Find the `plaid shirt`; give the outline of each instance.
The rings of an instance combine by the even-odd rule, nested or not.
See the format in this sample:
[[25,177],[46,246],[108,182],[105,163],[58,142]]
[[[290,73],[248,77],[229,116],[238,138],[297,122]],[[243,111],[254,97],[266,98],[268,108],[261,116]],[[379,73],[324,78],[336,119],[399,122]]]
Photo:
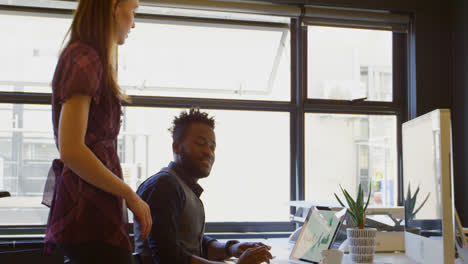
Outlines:
[[[54,186],[52,202],[47,225],[45,241],[46,245],[46,252],[50,252],[51,245],[55,244],[80,243],[92,241],[99,241],[132,251],[132,247],[128,235],[128,231],[125,224],[127,220],[126,209],[122,199],[104,191],[86,182],[59,160],[54,160],[53,167],[56,177]],[[102,80],[103,72],[103,66],[97,52],[91,47],[81,42],[75,42],[67,47],[62,54],[57,65],[52,83],[52,114],[55,140],[57,145],[59,117],[63,103],[72,96],[78,94],[92,96],[85,139],[85,143],[104,165],[118,177],[122,179],[122,172],[116,148],[116,144],[120,126],[121,106],[120,101],[105,86]]]

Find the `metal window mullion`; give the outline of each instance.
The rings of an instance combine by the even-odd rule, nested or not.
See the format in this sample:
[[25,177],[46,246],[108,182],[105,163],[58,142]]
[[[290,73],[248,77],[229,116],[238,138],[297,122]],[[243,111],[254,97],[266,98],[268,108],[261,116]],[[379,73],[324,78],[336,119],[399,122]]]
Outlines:
[[18,92],[0,92],[0,103],[21,104],[50,104],[51,102],[51,94],[47,93],[38,93]]
[[[269,101],[232,100],[226,99],[189,98],[163,97],[139,96],[130,96],[132,102],[123,104],[124,106],[141,107],[155,107],[182,108],[196,106],[209,109],[232,110],[243,110],[287,112],[294,110],[294,106],[291,102]],[[10,92],[0,92],[0,103],[17,104],[43,104],[50,105],[51,101],[51,94],[46,93]]]
[[311,7],[307,7],[304,20],[306,24],[311,24],[318,23],[324,25],[345,27],[372,28],[383,30],[392,30],[402,32],[406,32],[409,21],[409,14],[401,14],[378,11],[370,11],[347,9],[343,8],[339,9]]
[[267,101],[234,100],[224,99],[191,98],[161,97],[139,96],[130,96],[132,102],[129,104],[124,102],[124,106],[141,107],[150,107],[173,108],[185,108],[195,106],[206,109],[233,110],[269,111],[286,112],[293,111],[294,105],[289,102]]
[[72,18],[73,10],[70,9],[54,8],[37,7],[2,5],[0,4],[0,14],[6,14],[11,13],[20,15],[24,15],[40,17],[66,18]]
[[[179,16],[175,15],[165,15],[141,13],[137,13],[135,17],[136,21],[157,23],[164,24],[172,24],[195,25],[218,27],[216,26],[232,28],[233,27],[269,30],[283,30],[289,28],[288,24],[277,22],[254,21],[229,19],[202,17]],[[32,16],[39,17],[67,18],[72,19],[74,10],[70,9],[39,7],[18,6],[0,5],[0,13]]]
[[345,114],[358,114],[381,115],[395,115],[399,113],[401,109],[397,106],[391,105],[378,106],[360,105],[360,106],[344,104],[319,104],[309,103],[304,106],[304,111],[308,113],[322,113]]
[[416,42],[415,31],[414,20],[413,16],[410,20],[410,23],[407,38],[407,56],[406,61],[408,69],[407,74],[408,72],[407,88],[405,92],[407,99],[407,115],[408,119],[416,118],[418,114],[417,107],[417,102],[416,79]]
[[297,20],[296,29],[296,34],[297,40],[295,44],[295,49],[297,53],[296,65],[298,71],[295,76],[297,79],[296,84],[295,107],[296,105],[295,118],[295,130],[296,160],[295,165],[296,173],[295,178],[296,176],[295,189],[296,189],[295,200],[305,200],[305,147],[304,102],[306,101],[307,93],[307,48],[307,28],[302,26],[302,20],[301,18]]
[[[299,78],[300,67],[298,65],[298,58],[299,52],[297,43],[300,38],[298,35],[299,23],[297,19],[291,19],[291,26],[290,30],[291,38],[290,37],[291,57],[290,65],[291,73],[291,79],[290,77],[291,84],[290,91],[291,103],[294,104],[294,110],[290,114],[290,200],[294,201],[298,199],[297,194],[297,187],[298,177],[296,165],[299,158],[297,154],[297,148],[298,146],[296,142],[297,132],[297,112],[296,108],[297,94]],[[294,207],[290,207],[290,214],[294,215],[296,211]]]
[[397,205],[403,206],[404,197],[403,180],[403,167],[402,144],[402,123],[407,121],[409,119],[408,110],[409,103],[408,96],[404,95],[409,93],[408,88],[408,79],[409,75],[408,70],[408,34],[393,33],[393,76],[394,100],[400,109],[399,113],[397,115],[396,131],[397,143]]
[[195,0],[145,0],[140,3],[141,5],[171,8],[179,8],[196,10],[229,12],[249,14],[288,17],[298,17],[301,11],[298,6],[291,5],[271,4],[266,4],[257,2],[225,1],[217,1]]
[[142,13],[137,13],[135,17],[137,22],[145,22],[161,24],[176,24],[180,25],[201,26],[215,27],[234,28],[243,28],[263,30],[275,30],[275,31],[287,29],[289,28],[289,25],[285,23],[273,22],[251,21],[245,20],[225,19],[219,18],[197,17],[184,16],[170,15],[146,14]]

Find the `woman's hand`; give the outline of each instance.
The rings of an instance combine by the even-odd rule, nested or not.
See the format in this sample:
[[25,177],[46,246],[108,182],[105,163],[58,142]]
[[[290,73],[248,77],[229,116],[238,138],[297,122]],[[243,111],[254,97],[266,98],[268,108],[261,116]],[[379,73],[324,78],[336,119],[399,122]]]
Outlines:
[[270,263],[270,259],[272,259],[273,258],[267,246],[260,246],[262,247],[250,248],[246,249],[239,258],[237,263],[240,264],[257,264],[265,262]]
[[140,198],[136,193],[132,191],[129,198],[126,199],[127,204],[128,208],[132,211],[136,219],[140,225],[141,227],[141,232],[140,237],[144,239],[146,239],[148,236],[151,230],[152,225],[152,221],[150,209],[147,203]]

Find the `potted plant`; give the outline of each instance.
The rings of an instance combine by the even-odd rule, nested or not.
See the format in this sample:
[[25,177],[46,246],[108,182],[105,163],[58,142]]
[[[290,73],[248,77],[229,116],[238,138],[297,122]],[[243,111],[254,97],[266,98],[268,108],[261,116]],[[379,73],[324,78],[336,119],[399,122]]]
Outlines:
[[[355,228],[347,228],[347,238],[350,255],[353,262],[358,263],[372,263],[374,258],[376,241],[375,241],[377,229],[373,228],[365,228],[366,216],[366,211],[369,204],[371,192],[371,186],[369,189],[369,193],[366,201],[364,201],[364,194],[360,183],[359,185],[357,196],[355,200],[350,196],[348,191],[340,187],[348,205],[348,213],[352,221],[357,227]],[[344,203],[343,203],[335,192],[335,197],[342,206],[346,207]]]
[[410,184],[408,184],[408,189],[407,194],[404,205],[405,205],[405,217],[408,222],[412,221],[416,215],[422,208],[427,201],[430,195],[430,193],[429,192],[424,200],[416,210],[416,205],[417,199],[420,189],[419,185],[414,194],[412,196]]

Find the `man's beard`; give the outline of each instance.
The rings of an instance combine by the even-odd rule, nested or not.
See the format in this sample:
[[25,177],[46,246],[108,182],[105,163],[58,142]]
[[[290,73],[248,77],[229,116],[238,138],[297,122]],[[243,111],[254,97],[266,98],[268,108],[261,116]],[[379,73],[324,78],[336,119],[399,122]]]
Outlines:
[[200,170],[199,166],[196,165],[187,153],[183,147],[181,147],[180,154],[181,166],[182,164],[183,169],[193,177],[196,179],[200,179],[205,178],[209,176],[209,174],[206,174]]

